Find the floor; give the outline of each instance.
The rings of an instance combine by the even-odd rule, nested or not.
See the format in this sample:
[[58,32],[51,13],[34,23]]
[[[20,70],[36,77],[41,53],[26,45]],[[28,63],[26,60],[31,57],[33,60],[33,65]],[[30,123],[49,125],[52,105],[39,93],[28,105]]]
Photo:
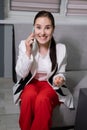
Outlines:
[[[13,83],[11,79],[7,78],[3,80],[3,78],[0,78],[0,130],[20,130],[19,127],[18,123],[19,111],[19,107],[15,105],[14,105],[13,101],[13,97],[12,90]],[[68,129],[71,130],[73,129]]]
[[19,110],[18,106],[14,105],[13,100],[12,91],[13,81],[12,83],[11,79],[7,79],[7,77],[4,81],[3,78],[0,78],[0,130],[19,130],[18,119],[19,114]]

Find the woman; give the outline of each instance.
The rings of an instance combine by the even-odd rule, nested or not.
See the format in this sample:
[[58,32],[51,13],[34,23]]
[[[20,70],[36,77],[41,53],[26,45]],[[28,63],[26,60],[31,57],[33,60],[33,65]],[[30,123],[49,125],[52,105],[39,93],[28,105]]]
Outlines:
[[[52,123],[51,119],[53,110],[56,105],[60,104],[63,100],[61,97],[64,97],[64,103],[65,102],[65,98],[66,96],[60,88],[65,88],[64,83],[65,85],[65,76],[64,76],[66,65],[66,49],[65,45],[60,43],[56,44],[53,35],[55,27],[55,23],[53,15],[50,12],[46,11],[39,11],[35,17],[33,27],[34,25],[34,30],[29,36],[26,40],[22,40],[19,46],[19,55],[17,60],[16,69],[17,74],[24,79],[27,75],[29,79],[20,95],[20,115],[19,122],[21,130],[50,130]],[[69,103],[68,106],[70,105]]]

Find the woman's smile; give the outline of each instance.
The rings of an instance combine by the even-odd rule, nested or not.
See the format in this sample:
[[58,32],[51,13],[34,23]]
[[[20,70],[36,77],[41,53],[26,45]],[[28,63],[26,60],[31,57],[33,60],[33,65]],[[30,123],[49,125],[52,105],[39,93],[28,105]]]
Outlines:
[[45,41],[48,37],[49,36],[38,36],[39,40]]

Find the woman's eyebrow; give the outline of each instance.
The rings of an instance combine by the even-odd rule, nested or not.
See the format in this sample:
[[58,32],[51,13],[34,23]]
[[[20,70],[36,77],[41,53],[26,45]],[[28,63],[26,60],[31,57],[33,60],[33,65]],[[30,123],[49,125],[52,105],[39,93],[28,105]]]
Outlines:
[[[51,25],[44,25],[47,26],[51,27],[53,25],[49,24]],[[37,24],[35,25],[37,26],[41,26],[43,25]]]
[[51,27],[53,25],[49,24],[51,25],[45,25]]

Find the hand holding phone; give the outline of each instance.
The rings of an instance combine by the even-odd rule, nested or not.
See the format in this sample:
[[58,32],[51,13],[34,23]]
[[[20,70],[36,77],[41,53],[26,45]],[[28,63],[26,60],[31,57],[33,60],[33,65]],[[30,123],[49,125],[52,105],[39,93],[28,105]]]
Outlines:
[[34,53],[36,46],[36,41],[34,32],[34,28],[33,27],[32,32],[29,36],[25,41],[26,49],[26,53],[29,57],[32,52],[33,51]]

